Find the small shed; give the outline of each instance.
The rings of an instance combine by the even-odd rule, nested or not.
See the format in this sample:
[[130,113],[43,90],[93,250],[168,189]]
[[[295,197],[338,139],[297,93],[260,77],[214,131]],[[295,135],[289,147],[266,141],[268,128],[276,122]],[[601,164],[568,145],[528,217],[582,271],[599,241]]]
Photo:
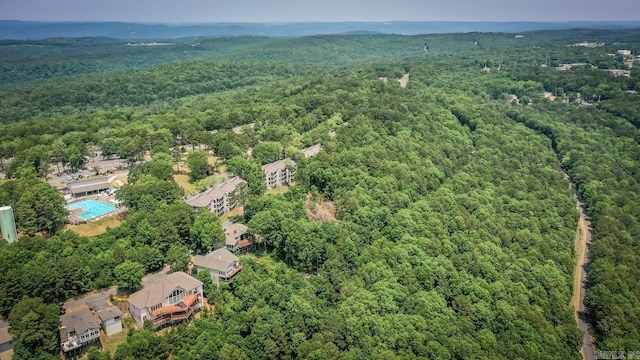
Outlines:
[[117,306],[111,306],[104,309],[98,310],[96,313],[100,320],[101,326],[106,335],[110,336],[114,334],[122,332],[122,312]]

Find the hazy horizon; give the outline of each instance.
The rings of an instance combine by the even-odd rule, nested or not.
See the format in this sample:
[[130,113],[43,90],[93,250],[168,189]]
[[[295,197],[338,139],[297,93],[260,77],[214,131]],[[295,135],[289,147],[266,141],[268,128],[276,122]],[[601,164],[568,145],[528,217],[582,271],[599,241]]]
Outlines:
[[171,0],[141,0],[137,1],[113,0],[108,2],[92,0],[67,0],[53,2],[49,0],[6,0],[0,3],[0,13],[3,20],[12,20],[42,22],[120,22],[150,24],[173,24],[180,25],[226,23],[261,23],[366,22],[412,22],[417,21],[440,22],[609,22],[640,21],[640,2],[631,2],[627,0],[611,0],[606,3],[584,0],[577,7],[574,3],[551,0],[539,0],[534,3],[515,1],[506,6],[503,0],[487,0],[480,2],[473,0],[452,0],[440,3],[430,3],[423,0],[401,0],[394,2],[382,0],[354,0],[350,1],[330,0],[319,2],[304,0],[279,0],[268,2],[253,0],[222,1],[218,0],[186,0],[179,2]]

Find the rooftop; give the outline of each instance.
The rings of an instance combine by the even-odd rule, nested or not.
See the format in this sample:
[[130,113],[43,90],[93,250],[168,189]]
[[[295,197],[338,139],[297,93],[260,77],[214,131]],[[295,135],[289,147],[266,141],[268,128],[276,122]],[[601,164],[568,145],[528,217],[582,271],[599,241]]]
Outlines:
[[87,308],[74,312],[65,314],[60,316],[61,326],[66,327],[69,333],[73,331],[78,335],[83,333],[88,330],[94,328],[98,328],[98,324],[96,320],[91,311]]
[[191,197],[186,200],[187,204],[193,207],[200,207],[198,208],[206,207],[215,199],[219,199],[227,195],[235,190],[238,185],[242,183],[246,183],[244,180],[236,176],[214,186],[201,193],[199,193]]
[[227,221],[221,225],[225,233],[226,237],[226,245],[235,245],[237,238],[244,234],[248,233],[248,227],[245,225],[239,223],[235,223],[230,221]]
[[122,316],[122,312],[119,308],[115,306],[111,306],[111,307],[97,311],[97,315],[99,316],[100,320],[104,322],[105,321],[117,318]]
[[232,130],[233,132],[237,134],[241,134],[243,132],[243,128],[246,127],[253,128],[255,127],[255,123],[250,123],[245,125],[233,127]]
[[320,143],[317,143],[310,147],[305,148],[301,150],[301,151],[306,158],[308,158],[316,156],[320,151],[322,147]]
[[292,160],[288,158],[280,160],[279,160],[275,162],[267,164],[262,166],[263,171],[266,173],[272,173],[283,170],[285,169],[287,165],[294,166],[296,166],[296,163]]
[[79,181],[68,184],[68,188],[71,193],[80,193],[106,189],[111,187],[108,176],[107,177],[99,178],[87,180]]
[[178,287],[179,287],[185,290],[190,290],[203,285],[202,282],[183,272],[175,272],[148,284],[141,290],[129,296],[128,302],[138,308],[150,307],[159,304]]
[[223,272],[226,272],[229,267],[233,262],[237,262],[239,261],[238,257],[225,248],[220,248],[206,255],[197,255],[193,257],[193,261],[194,265]]

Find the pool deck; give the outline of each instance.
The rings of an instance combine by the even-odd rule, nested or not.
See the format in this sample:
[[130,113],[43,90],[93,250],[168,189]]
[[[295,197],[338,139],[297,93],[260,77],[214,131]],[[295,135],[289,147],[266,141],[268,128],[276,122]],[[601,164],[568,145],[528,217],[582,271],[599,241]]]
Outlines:
[[79,202],[85,200],[91,199],[110,204],[108,205],[116,206],[116,210],[111,211],[98,216],[91,217],[90,219],[84,219],[79,216],[85,213],[85,210],[81,208],[74,209],[70,209],[68,219],[69,223],[75,225],[91,221],[92,222],[97,221],[106,217],[113,216],[123,212],[127,209],[120,206],[113,201],[113,195],[93,195],[80,198],[75,198],[66,203],[69,204]]

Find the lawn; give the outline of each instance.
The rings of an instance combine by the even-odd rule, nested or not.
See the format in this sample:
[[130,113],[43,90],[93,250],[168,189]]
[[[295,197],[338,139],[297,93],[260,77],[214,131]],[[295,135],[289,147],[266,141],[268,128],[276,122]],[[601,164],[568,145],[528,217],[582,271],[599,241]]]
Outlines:
[[264,193],[267,195],[276,195],[285,193],[289,191],[289,186],[281,186],[276,188],[268,190]]
[[126,341],[128,333],[130,329],[138,329],[137,324],[134,319],[129,316],[128,313],[123,317],[123,331],[119,333],[110,336],[106,336],[103,331],[101,334],[101,342],[103,346],[103,350],[107,351],[113,355],[115,352],[118,346]]
[[114,216],[110,216],[94,222],[87,222],[82,224],[74,225],[68,224],[64,229],[72,230],[79,234],[80,236],[84,236],[88,237],[102,234],[106,232],[107,228],[114,228],[120,225],[121,221],[117,218],[119,217],[115,215]]

